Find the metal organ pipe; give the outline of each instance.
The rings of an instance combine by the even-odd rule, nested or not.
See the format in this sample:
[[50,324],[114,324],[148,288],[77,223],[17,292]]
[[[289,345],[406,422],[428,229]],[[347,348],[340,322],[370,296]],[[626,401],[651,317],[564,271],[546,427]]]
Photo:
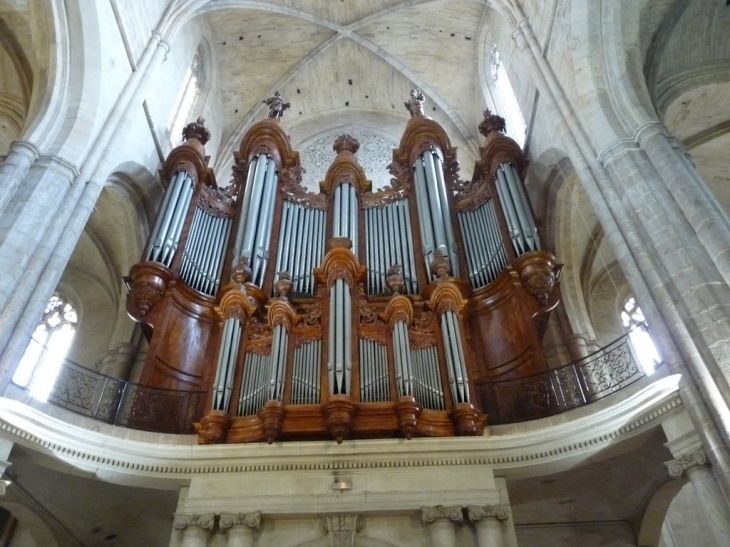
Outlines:
[[396,380],[399,396],[411,396],[414,394],[413,389],[413,366],[412,357],[409,348],[408,334],[405,322],[401,321],[397,321],[393,326],[392,332],[393,338],[393,345],[396,369]]
[[463,349],[457,316],[453,311],[447,310],[442,314],[440,319],[442,334],[447,362],[447,369],[452,392],[453,399],[455,404],[469,402],[469,398],[468,381]]
[[286,360],[288,348],[288,332],[282,324],[276,324],[273,330],[273,338],[272,343],[269,391],[269,399],[281,401],[282,399],[284,384],[284,373],[286,366]]
[[234,375],[242,329],[240,321],[234,317],[225,319],[221,345],[219,353],[214,385],[213,402],[213,409],[227,411],[230,403]]
[[244,256],[249,258],[252,274],[251,279],[253,283],[262,286],[265,273],[269,250],[276,188],[278,179],[276,171],[276,162],[265,154],[259,154],[249,163],[249,172],[241,212],[243,220],[239,226],[235,247],[237,256]]
[[351,357],[352,353],[351,347],[352,329],[352,312],[350,288],[343,279],[336,279],[330,291],[329,335],[328,356],[328,370],[330,381],[330,394],[349,394],[352,363]]
[[412,232],[409,215],[407,198],[384,205],[382,208],[374,207],[365,210],[366,259],[368,268],[368,292],[372,295],[388,294],[385,282],[386,273],[389,268],[397,264],[402,266],[406,293],[413,294],[417,292],[417,287],[412,239]]
[[154,230],[153,244],[148,256],[149,260],[159,262],[168,267],[171,265],[178,244],[184,221],[194,190],[192,178],[186,171],[177,171],[172,184],[163,200],[163,204],[158,215],[158,220]]
[[519,180],[519,176],[514,167],[508,164],[502,164],[497,170],[496,175],[497,189],[515,251],[518,256],[527,252],[539,249],[539,243],[535,226],[530,213],[529,205]]

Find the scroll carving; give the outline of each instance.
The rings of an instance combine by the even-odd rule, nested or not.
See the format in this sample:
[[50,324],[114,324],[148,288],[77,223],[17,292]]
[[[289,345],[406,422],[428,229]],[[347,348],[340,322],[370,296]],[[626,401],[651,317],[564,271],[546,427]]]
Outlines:
[[301,186],[302,176],[305,170],[299,165],[295,165],[290,167],[282,169],[280,173],[280,183],[279,188],[281,193],[285,200],[308,208],[326,211],[329,207],[329,202],[324,194],[317,194],[309,192]]
[[454,207],[457,212],[466,212],[475,210],[491,199],[491,192],[483,174],[474,180],[462,183],[459,183],[458,189],[454,199]]
[[358,287],[359,293],[359,303],[360,325],[383,325],[384,323],[370,305],[369,305],[363,283],[360,283]]
[[441,506],[436,506],[434,507],[422,507],[422,518],[425,524],[430,524],[439,520],[448,520],[457,523],[462,522],[463,518],[463,515],[461,506],[453,506],[449,507]]
[[221,188],[204,185],[202,186],[198,201],[198,207],[215,217],[222,218],[232,218],[235,213],[234,209],[235,199],[238,189],[234,184],[226,188]]
[[413,319],[410,325],[409,332],[410,345],[412,350],[417,350],[435,346],[436,344],[436,323],[434,314],[430,311],[426,311]]
[[386,167],[392,176],[390,185],[376,191],[363,193],[361,196],[361,209],[376,208],[382,208],[388,204],[406,198],[411,187],[411,170],[408,166],[397,162],[393,162]]
[[246,352],[259,355],[270,355],[271,351],[272,334],[272,330],[271,326],[257,318],[253,318],[250,323],[248,330],[248,340],[246,346]]
[[219,526],[222,530],[226,530],[235,526],[245,526],[254,529],[258,529],[260,525],[261,513],[258,511],[251,513],[242,513],[232,514],[224,513],[220,515]]
[[322,300],[318,297],[310,308],[308,312],[304,315],[301,321],[303,325],[310,327],[321,327],[322,313]]

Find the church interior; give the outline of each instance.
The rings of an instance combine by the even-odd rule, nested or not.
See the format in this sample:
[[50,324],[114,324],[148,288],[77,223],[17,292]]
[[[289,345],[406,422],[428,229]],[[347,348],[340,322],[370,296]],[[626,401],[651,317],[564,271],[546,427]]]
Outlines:
[[718,0],[224,0],[0,0],[0,470],[0,547],[417,547],[730,547],[730,155],[730,3]]

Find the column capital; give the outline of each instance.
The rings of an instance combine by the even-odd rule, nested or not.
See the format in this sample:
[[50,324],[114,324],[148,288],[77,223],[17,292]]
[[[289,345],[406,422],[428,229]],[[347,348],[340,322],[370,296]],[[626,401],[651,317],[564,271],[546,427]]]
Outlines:
[[249,513],[220,513],[219,526],[221,530],[227,530],[239,526],[247,527],[257,531],[260,525],[261,515],[260,511]]
[[498,521],[506,521],[509,517],[509,506],[505,505],[496,505],[474,506],[467,506],[469,520],[474,523],[481,521],[483,519],[494,519]]
[[209,514],[202,515],[194,514],[176,514],[174,516],[174,529],[181,531],[187,529],[198,528],[210,531],[213,529],[215,522],[215,514]]
[[675,459],[665,463],[671,477],[676,479],[681,477],[692,469],[702,466],[709,465],[709,461],[704,448],[698,448],[693,451],[681,455]]
[[442,520],[447,520],[455,523],[459,523],[463,521],[462,506],[436,506],[432,507],[421,507],[422,515],[422,519],[425,524],[430,524]]

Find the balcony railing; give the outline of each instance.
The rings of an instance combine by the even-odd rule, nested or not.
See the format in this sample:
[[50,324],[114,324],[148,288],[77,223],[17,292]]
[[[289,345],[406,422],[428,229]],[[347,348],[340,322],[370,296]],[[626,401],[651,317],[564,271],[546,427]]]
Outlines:
[[[609,345],[574,363],[526,378],[478,385],[480,399],[492,425],[512,423],[547,417],[590,403],[626,387],[645,376],[637,361],[626,333]],[[152,388],[114,378],[66,360],[61,368],[47,402],[71,411],[106,423],[130,428],[163,433],[187,434],[193,432],[192,423],[205,412],[206,391],[197,392]]]
[[152,388],[107,376],[67,360],[61,368],[47,401],[73,412],[111,424],[130,428],[163,433],[187,434],[193,432],[192,423],[203,414],[206,392],[197,392]]
[[[513,423],[548,417],[577,407],[586,405],[629,386],[646,375],[638,363],[629,339],[630,331],[608,345],[576,362],[548,371],[524,378],[489,383],[478,386],[481,401],[492,425]],[[645,328],[644,324],[634,328]]]

